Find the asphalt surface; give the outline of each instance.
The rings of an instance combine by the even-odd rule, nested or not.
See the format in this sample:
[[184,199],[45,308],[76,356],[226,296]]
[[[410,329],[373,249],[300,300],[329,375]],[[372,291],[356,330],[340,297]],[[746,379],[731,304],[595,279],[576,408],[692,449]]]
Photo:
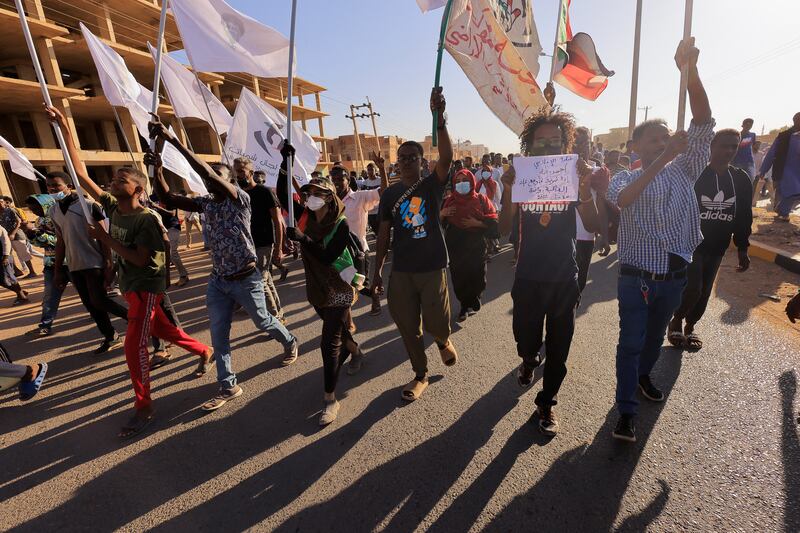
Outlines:
[[[89,354],[99,341],[97,332],[70,288],[52,338],[29,340],[20,334],[37,322],[38,305],[9,309],[9,292],[0,299],[0,336],[16,360],[49,362],[46,385],[34,401],[23,405],[11,393],[0,394],[0,513],[3,530],[24,531],[330,531],[799,531],[800,523],[800,442],[797,425],[797,359],[800,352],[800,335],[734,300],[726,299],[721,286],[698,330],[707,346],[694,355],[665,347],[652,377],[669,395],[663,404],[643,403],[635,445],[612,441],[617,326],[615,257],[595,258],[581,308],[566,377],[557,408],[562,433],[546,440],[529,421],[540,382],[523,392],[513,377],[518,362],[511,330],[511,270],[508,251],[492,261],[483,310],[453,331],[460,358],[456,367],[444,368],[433,345],[429,349],[432,383],[420,401],[405,406],[399,390],[413,375],[386,308],[380,317],[368,316],[369,302],[362,298],[355,307],[356,337],[369,354],[360,374],[339,379],[340,415],[333,425],[319,430],[316,419],[322,404],[322,375],[318,339],[320,322],[306,304],[300,262],[279,289],[292,329],[301,339],[301,357],[291,368],[279,367],[281,347],[256,331],[245,314],[237,313],[232,333],[235,367],[245,394],[215,413],[204,415],[197,407],[216,392],[214,372],[198,380],[191,376],[197,360],[185,354],[152,373],[157,420],[144,437],[122,443],[115,435],[132,408],[132,394],[121,349],[102,357]],[[193,283],[169,292],[187,331],[210,343],[204,296],[207,261],[199,249],[186,253]],[[733,269],[729,256],[722,271]]]

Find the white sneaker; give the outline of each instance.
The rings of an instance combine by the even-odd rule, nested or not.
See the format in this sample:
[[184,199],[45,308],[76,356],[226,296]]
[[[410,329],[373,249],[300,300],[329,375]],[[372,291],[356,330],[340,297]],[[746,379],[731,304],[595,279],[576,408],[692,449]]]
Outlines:
[[334,421],[337,417],[340,405],[338,401],[336,400],[330,402],[325,402],[325,405],[319,419],[319,425],[324,426],[328,425]]

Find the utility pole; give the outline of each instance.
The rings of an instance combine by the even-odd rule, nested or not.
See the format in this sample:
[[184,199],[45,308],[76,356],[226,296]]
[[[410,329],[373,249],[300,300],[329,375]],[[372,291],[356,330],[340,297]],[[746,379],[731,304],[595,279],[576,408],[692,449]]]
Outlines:
[[[381,116],[380,113],[374,112],[371,102],[367,96],[367,102],[359,105],[351,105],[351,116],[347,118],[352,118],[355,125],[355,118],[370,118],[372,123],[373,131],[375,139],[376,151],[380,156],[381,152],[381,147],[376,125],[375,117]],[[354,110],[366,109],[370,112],[366,113],[355,114]],[[363,152],[361,156],[363,158]]]
[[648,120],[648,113],[650,108],[652,108],[652,106],[644,106],[636,108],[639,110],[644,110],[645,112],[644,122]]
[[[351,115],[346,115],[346,118],[352,119],[354,131],[354,136],[357,153],[356,155],[363,168],[363,161],[364,159],[357,126],[356,118],[360,116],[355,114],[356,106],[351,104],[350,107],[351,111]],[[357,168],[358,164],[354,164],[354,169],[358,172],[359,169]]]

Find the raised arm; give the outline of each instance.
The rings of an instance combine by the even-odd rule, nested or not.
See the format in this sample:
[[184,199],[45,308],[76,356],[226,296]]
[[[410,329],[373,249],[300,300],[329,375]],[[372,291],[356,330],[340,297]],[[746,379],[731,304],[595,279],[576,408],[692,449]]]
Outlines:
[[710,121],[712,117],[711,110],[707,94],[700,79],[697,66],[699,51],[695,46],[695,38],[692,37],[687,40],[680,43],[675,55],[675,62],[680,71],[685,67],[687,69],[688,79],[687,87],[688,91],[690,106],[694,122],[698,124],[704,124]]
[[237,190],[235,186],[226,180],[222,179],[213,169],[210,165],[196,156],[196,154],[183,145],[160,121],[157,116],[151,114],[151,121],[149,125],[151,138],[162,139],[166,142],[170,142],[186,159],[190,165],[208,185],[210,183],[214,191],[221,191],[228,197],[234,200],[238,198]]
[[102,189],[90,178],[73,139],[65,117],[56,107],[45,105],[45,109],[48,115],[50,121],[58,125],[62,132],[68,153],[81,186],[91,196],[98,201],[103,193]]
[[582,159],[577,160],[577,169],[580,177],[579,188],[579,203],[577,208],[585,229],[591,233],[598,233],[601,225],[597,207],[591,192],[590,180],[592,175],[592,168]]
[[377,167],[381,177],[379,189],[379,195],[382,195],[385,189],[389,187],[388,180],[388,176],[386,172],[385,165],[385,160],[377,152],[373,152],[370,157]]
[[437,132],[438,138],[438,149],[439,157],[436,167],[436,173],[438,180],[442,183],[446,183],[453,157],[453,153],[452,146],[447,129],[444,115],[446,104],[442,91],[442,87],[436,87],[432,90],[430,106],[432,113],[438,113],[438,128]]
[[171,192],[163,174],[163,168],[160,153],[163,146],[164,139],[157,139],[155,152],[145,154],[145,164],[154,167],[154,189],[159,200],[169,209],[173,209],[177,208],[185,211],[196,212],[200,211],[199,206],[190,198],[175,194]]

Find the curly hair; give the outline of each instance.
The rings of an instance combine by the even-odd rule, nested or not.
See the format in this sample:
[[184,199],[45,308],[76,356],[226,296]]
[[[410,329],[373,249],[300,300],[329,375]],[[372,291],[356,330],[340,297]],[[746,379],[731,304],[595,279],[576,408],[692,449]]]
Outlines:
[[571,153],[575,138],[575,120],[572,114],[563,112],[559,110],[550,111],[542,107],[537,113],[527,117],[524,128],[520,136],[521,143],[520,147],[522,154],[528,154],[533,142],[533,138],[536,131],[540,126],[548,124],[556,126],[560,128],[562,139],[562,148],[564,153]]

